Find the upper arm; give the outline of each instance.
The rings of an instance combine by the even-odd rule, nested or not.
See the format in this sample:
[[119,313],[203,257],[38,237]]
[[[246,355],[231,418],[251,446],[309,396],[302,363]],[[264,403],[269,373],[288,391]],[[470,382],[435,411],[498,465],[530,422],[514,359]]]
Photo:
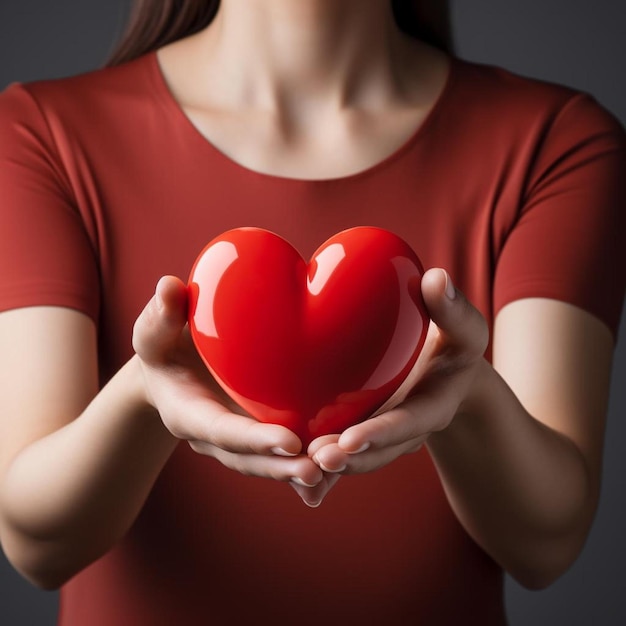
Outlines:
[[526,298],[508,304],[500,310],[495,320],[493,334],[493,365],[515,393],[524,407],[533,417],[572,440],[584,456],[597,489],[600,479],[605,419],[607,410],[614,339],[607,325],[591,314],[573,305],[547,298]]
[[519,210],[498,256],[494,280],[493,364],[532,416],[572,440],[584,456],[596,486],[599,482],[613,349],[621,312],[626,281],[626,177],[626,136],[619,122],[590,97],[579,94],[569,100],[547,128],[529,169],[527,183]]
[[0,277],[0,475],[14,456],[29,443],[50,433],[80,414],[98,388],[96,323],[99,313],[99,275],[96,244],[86,225],[89,206],[79,207],[59,144],[65,142],[62,123],[50,124],[49,105],[34,96],[38,90],[19,84],[13,84],[0,94]]
[[97,340],[95,324],[90,317],[78,311],[63,307],[37,306],[11,310],[0,313],[0,428],[0,474],[3,474],[11,460],[27,445],[58,429],[79,415],[98,391]]
[[0,94],[0,233],[0,312],[37,305],[52,305],[80,310],[98,321],[100,301],[97,234],[87,225],[93,222],[91,214],[92,208],[88,201],[78,199],[70,182],[66,163],[61,157],[60,143],[65,143],[65,154],[70,153],[66,139],[56,125],[55,133],[43,112],[42,106],[24,85],[13,84]]
[[493,288],[493,311],[497,312],[506,305],[527,298],[547,298],[569,303],[590,313],[603,322],[615,333],[619,325],[626,280],[626,134],[616,119],[588,96],[578,95],[570,100],[545,131],[526,172],[524,188],[520,190],[519,203],[502,233],[501,248],[494,249],[495,269]]

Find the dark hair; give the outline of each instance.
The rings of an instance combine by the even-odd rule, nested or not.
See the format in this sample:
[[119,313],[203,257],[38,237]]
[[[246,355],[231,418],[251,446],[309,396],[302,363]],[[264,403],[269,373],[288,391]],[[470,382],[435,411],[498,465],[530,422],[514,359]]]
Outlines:
[[[131,60],[174,41],[193,34],[203,29],[212,21],[219,7],[219,0],[134,0],[129,18],[124,31],[105,61],[104,66],[114,66]],[[446,51],[452,52],[452,42],[448,0],[391,0],[398,26],[405,32]]]

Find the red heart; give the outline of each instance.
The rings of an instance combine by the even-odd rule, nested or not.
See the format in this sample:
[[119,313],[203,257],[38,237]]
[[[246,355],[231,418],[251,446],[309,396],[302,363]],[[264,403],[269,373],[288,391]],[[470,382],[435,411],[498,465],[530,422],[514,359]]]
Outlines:
[[277,235],[255,227],[230,230],[208,244],[195,262],[189,278],[189,324],[195,346],[218,383],[242,407],[260,421],[281,424],[295,432],[306,447],[312,439],[324,434],[337,433],[368,417],[392,395],[409,373],[423,345],[429,320],[421,295],[422,264],[407,243],[389,231],[371,227],[357,227],[339,233],[321,245],[308,265],[291,244]]

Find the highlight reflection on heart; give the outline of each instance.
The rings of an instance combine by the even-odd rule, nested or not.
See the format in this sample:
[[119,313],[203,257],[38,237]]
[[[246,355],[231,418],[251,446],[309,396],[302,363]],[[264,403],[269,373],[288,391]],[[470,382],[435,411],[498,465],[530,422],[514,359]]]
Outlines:
[[369,416],[395,392],[411,369],[423,345],[429,320],[421,295],[422,265],[410,246],[395,234],[376,227],[357,227],[336,234],[317,249],[308,265],[292,245],[276,234],[257,228],[240,228],[226,232],[209,243],[196,260],[189,278],[189,323],[194,344],[215,379],[238,404],[260,421],[282,424],[300,436],[304,447],[321,434],[338,433]]

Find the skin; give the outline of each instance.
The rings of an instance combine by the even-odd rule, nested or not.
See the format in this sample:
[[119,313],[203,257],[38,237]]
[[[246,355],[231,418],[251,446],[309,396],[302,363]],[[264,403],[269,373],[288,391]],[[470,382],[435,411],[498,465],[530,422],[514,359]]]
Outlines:
[[[223,395],[195,353],[185,325],[184,285],[177,277],[163,277],[134,327],[133,346],[136,352],[102,390],[98,390],[96,328],[91,320],[77,311],[54,307],[31,307],[0,313],[0,540],[9,559],[26,578],[45,589],[58,587],[113,546],[132,524],[165,462],[181,440],[236,471],[289,483],[308,506],[318,506],[341,475],[371,472],[426,445],[433,458],[453,510],[470,535],[525,587],[542,588],[560,576],[579,555],[597,507],[613,344],[612,332],[600,321],[577,307],[547,299],[524,299],[505,306],[498,315],[492,330],[493,364],[482,357],[490,334],[484,319],[441,269],[430,269],[425,275],[421,289],[432,319],[424,351],[393,404],[377,416],[338,435],[319,438],[303,451],[296,436],[282,427],[255,422]],[[270,0],[252,5],[244,0],[224,0],[213,25],[194,36],[158,51],[167,81],[193,123],[225,153],[247,167],[279,175],[312,178],[347,175],[375,163],[398,147],[427,113],[442,86],[447,66],[444,55],[399,34],[384,0]],[[239,145],[236,128],[242,123],[253,132],[258,151]],[[330,132],[316,135],[321,122]]]

